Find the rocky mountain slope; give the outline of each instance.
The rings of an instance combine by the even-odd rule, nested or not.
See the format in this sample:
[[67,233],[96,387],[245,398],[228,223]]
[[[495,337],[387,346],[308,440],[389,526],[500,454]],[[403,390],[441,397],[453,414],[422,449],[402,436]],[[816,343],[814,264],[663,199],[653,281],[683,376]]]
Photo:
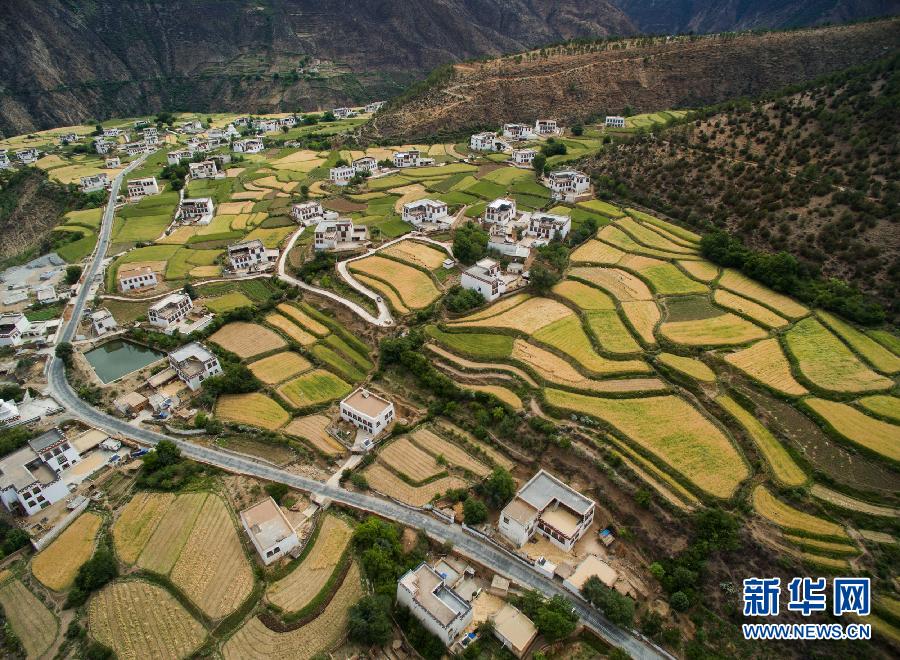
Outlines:
[[744,96],[752,96],[787,85],[810,80],[825,73],[886,56],[900,44],[900,21],[893,19],[845,26],[759,34],[725,34],[700,37],[646,38],[568,45],[480,62],[455,65],[446,79],[385,111],[367,130],[366,136],[412,139],[440,134],[455,135],[480,127],[495,127],[505,121],[531,121],[543,115],[570,123],[606,113],[622,113],[627,107],[638,112],[683,107],[695,107]]

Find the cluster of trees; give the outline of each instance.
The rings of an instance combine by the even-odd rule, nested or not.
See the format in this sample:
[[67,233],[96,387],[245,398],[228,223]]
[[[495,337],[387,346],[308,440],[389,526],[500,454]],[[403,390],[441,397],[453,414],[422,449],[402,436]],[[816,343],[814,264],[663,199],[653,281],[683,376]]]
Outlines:
[[65,276],[65,282],[70,285],[73,285],[78,282],[80,278],[83,271],[81,266],[77,265],[70,265],[66,267]]
[[74,584],[67,596],[66,607],[76,607],[85,603],[92,592],[96,591],[117,577],[119,573],[116,559],[107,537],[99,545],[93,556],[79,568]]
[[468,222],[456,230],[454,234],[453,247],[453,254],[462,264],[471,265],[480,259],[484,258],[487,254],[487,247],[489,239],[488,232],[475,223]]
[[194,478],[204,474],[207,468],[198,463],[182,458],[181,451],[175,443],[169,440],[163,440],[158,443],[155,448],[143,456],[142,460],[143,464],[137,480],[137,485],[143,488],[155,490],[172,491],[179,490]]
[[12,525],[6,518],[0,518],[0,558],[6,557],[16,551],[30,543],[30,538],[27,532],[20,528]]
[[554,642],[568,637],[575,629],[578,619],[571,604],[566,598],[559,596],[554,596],[548,599],[539,592],[535,591],[529,591],[514,600],[514,605],[533,621],[540,634],[549,642]]
[[538,293],[542,294],[548,292],[561,278],[568,264],[569,250],[558,238],[554,238],[550,243],[537,249],[537,255],[529,272],[529,281],[532,288]]
[[605,586],[597,576],[591,576],[584,584],[581,591],[583,596],[594,606],[604,613],[609,620],[620,626],[631,627],[634,617],[635,604],[633,599]]
[[488,509],[500,511],[512,498],[516,489],[514,480],[509,472],[501,467],[496,467],[487,478],[476,486],[474,492],[464,489],[456,489],[447,491],[446,496],[451,502],[463,502],[464,523],[471,526],[480,524],[488,520]]
[[454,285],[448,292],[444,298],[444,305],[450,312],[459,313],[467,311],[483,305],[485,301],[483,297],[478,291],[470,289],[466,289],[459,285]]

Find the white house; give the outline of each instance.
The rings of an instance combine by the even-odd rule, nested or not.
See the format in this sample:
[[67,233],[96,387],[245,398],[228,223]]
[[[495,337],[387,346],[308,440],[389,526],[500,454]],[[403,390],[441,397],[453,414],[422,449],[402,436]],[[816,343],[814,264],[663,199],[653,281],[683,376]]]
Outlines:
[[170,366],[175,370],[179,378],[193,391],[198,390],[204,380],[222,373],[222,369],[217,357],[203,345],[197,342],[192,342],[168,354]]
[[250,138],[247,139],[235,141],[232,146],[233,151],[248,154],[260,153],[264,148],[264,143],[262,139],[258,138]]
[[147,145],[142,142],[131,142],[120,146],[119,151],[124,153],[129,156],[134,156],[143,153],[147,150]]
[[522,658],[527,652],[537,636],[538,632],[534,623],[523,613],[511,604],[507,603],[491,617],[494,634],[503,645],[518,658]]
[[352,117],[357,114],[350,108],[342,107],[332,109],[333,116],[338,119],[343,119]]
[[576,170],[560,170],[562,171],[551,172],[548,178],[552,199],[560,201],[574,201],[577,196],[586,192],[590,189],[590,178],[585,174]]
[[181,201],[180,208],[180,217],[183,222],[201,225],[207,225],[212,221],[215,211],[213,202],[211,198],[206,197],[204,198],[186,198]]
[[517,210],[516,201],[511,198],[500,198],[491,202],[485,207],[484,218],[484,222],[490,224],[498,224],[505,225],[516,220],[517,215]]
[[36,162],[39,158],[39,153],[37,149],[33,148],[29,148],[16,151],[16,156],[21,163],[25,165],[30,165]]
[[50,304],[58,301],[59,297],[54,287],[50,284],[35,289],[36,298],[38,303],[43,304]]
[[395,167],[400,168],[425,166],[434,164],[434,159],[422,157],[420,150],[396,151],[393,156],[393,162]]
[[0,169],[5,169],[10,167],[10,162],[8,154],[8,150],[4,149],[0,149]]
[[148,319],[151,324],[162,328],[165,330],[183,320],[193,307],[193,303],[190,297],[185,293],[182,292],[170,294],[148,308]]
[[260,118],[255,123],[256,129],[265,133],[277,132],[280,129],[281,125],[278,119],[272,119]]
[[402,210],[402,219],[418,227],[424,223],[438,223],[449,224],[448,207],[446,203],[429,199],[422,199],[416,201],[405,203]]
[[330,168],[329,173],[329,178],[332,183],[342,186],[348,184],[355,174],[355,171],[353,167],[348,165],[341,165],[341,166]]
[[178,150],[167,153],[167,161],[169,165],[177,165],[183,160],[189,160],[191,157],[191,153],[187,150]]
[[117,168],[121,166],[121,161],[119,156],[111,156],[106,158],[105,167],[110,169]]
[[538,119],[535,123],[535,127],[534,131],[538,136],[553,135],[560,133],[556,120],[548,119]]
[[114,143],[102,138],[96,138],[94,141],[94,148],[97,153],[102,155],[107,153],[114,147]]
[[23,313],[4,313],[0,315],[0,347],[13,346],[18,346],[22,344],[24,340],[23,335],[31,328],[31,324]]
[[160,193],[156,177],[148,177],[146,178],[136,179],[128,181],[127,188],[128,197],[132,199],[139,199],[146,196]]
[[502,139],[497,137],[493,132],[484,132],[475,134],[470,137],[470,149],[477,151],[494,151],[499,152],[511,150],[511,146]]
[[605,119],[605,126],[613,128],[625,128],[625,117],[621,116],[607,116]]
[[305,226],[316,223],[325,216],[325,211],[319,201],[312,200],[306,202],[298,203],[292,205],[290,215],[297,222]]
[[108,332],[116,330],[117,324],[112,314],[107,309],[103,308],[94,312],[90,315],[91,323],[94,332],[97,337],[101,336]]
[[215,178],[218,172],[215,161],[211,160],[206,160],[199,162],[189,164],[189,171],[192,179],[208,179]]
[[111,138],[115,138],[119,137],[123,133],[122,129],[118,128],[105,128],[103,131],[103,137]]
[[156,127],[148,127],[143,130],[142,134],[144,139],[145,144],[150,145],[157,145],[159,142],[159,137],[158,132]]
[[503,125],[502,134],[504,137],[516,140],[526,140],[534,137],[534,132],[530,126],[516,123],[508,123]]
[[125,265],[119,269],[117,276],[120,290],[124,292],[146,288],[155,287],[158,283],[157,277],[154,271],[148,266],[139,266]]
[[392,402],[364,388],[359,388],[340,402],[340,412],[341,418],[353,424],[366,433],[367,437],[362,444],[364,449],[369,449],[375,438],[383,432],[394,418],[395,410]]
[[227,255],[231,269],[236,270],[249,269],[259,264],[267,261],[267,251],[261,240],[257,239],[247,241],[238,243],[228,246],[227,251]]
[[109,176],[105,173],[102,172],[92,175],[80,177],[80,190],[84,193],[91,193],[104,190],[110,185]]
[[495,300],[506,291],[506,283],[501,274],[499,263],[488,257],[480,260],[462,273],[460,284],[464,288],[478,291],[489,302]]
[[183,123],[181,126],[181,130],[185,132],[192,133],[202,132],[204,128],[202,124],[199,120],[193,120]]
[[336,220],[328,220],[318,223],[315,230],[314,250],[330,250],[352,248],[364,244],[368,239],[368,228],[364,226],[354,226],[352,220],[344,218]]
[[529,235],[548,242],[555,237],[563,239],[568,235],[571,227],[571,217],[541,212],[536,212],[531,215],[528,228],[526,232]]
[[423,625],[428,630],[438,637],[449,648],[472,621],[473,613],[471,605],[454,590],[446,584],[444,578],[435,570],[423,562],[416,568],[410,570],[399,579],[397,590],[397,600],[399,604],[405,606]]
[[0,399],[0,427],[11,425],[19,421],[20,417],[20,413],[15,401],[13,400],[5,401],[7,400]]
[[512,152],[512,161],[517,165],[531,165],[537,152],[536,150],[529,148],[523,149],[514,149]]
[[53,429],[30,440],[26,446],[0,459],[0,499],[10,512],[20,512],[30,516],[58,501],[69,496],[69,489],[59,476],[63,470],[80,461],[80,456],[78,452],[58,429]]
[[540,470],[520,489],[513,500],[502,510],[498,524],[499,532],[517,547],[522,547],[537,531],[565,551],[570,551],[593,522],[595,503],[544,470]]
[[253,506],[240,512],[241,522],[251,541],[265,565],[269,565],[283,556],[299,545],[299,540],[294,529],[283,512],[273,498],[269,497]]
[[351,165],[353,168],[355,173],[367,172],[371,174],[377,172],[378,168],[377,160],[373,157],[369,156],[365,156],[352,161]]
[[385,101],[375,101],[366,105],[363,112],[369,113],[373,113],[379,110],[385,105]]
[[232,123],[224,130],[223,137],[225,139],[237,138],[240,137],[240,132],[236,129],[234,124]]
[[81,138],[82,137],[75,133],[72,132],[61,135],[59,138],[59,142],[61,146],[64,146],[76,142],[80,141]]

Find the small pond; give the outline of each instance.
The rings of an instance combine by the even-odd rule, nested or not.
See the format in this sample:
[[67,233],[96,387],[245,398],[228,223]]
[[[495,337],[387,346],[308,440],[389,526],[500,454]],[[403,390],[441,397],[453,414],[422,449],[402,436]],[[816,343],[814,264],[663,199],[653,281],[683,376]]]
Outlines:
[[84,354],[99,378],[105,383],[110,383],[130,373],[143,368],[165,356],[164,353],[136,344],[120,340],[112,340],[93,349]]

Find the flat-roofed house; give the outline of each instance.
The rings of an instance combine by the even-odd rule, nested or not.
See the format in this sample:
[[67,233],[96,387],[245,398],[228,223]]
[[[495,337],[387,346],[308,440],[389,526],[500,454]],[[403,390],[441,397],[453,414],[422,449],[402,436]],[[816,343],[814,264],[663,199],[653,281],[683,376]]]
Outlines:
[[402,210],[402,219],[418,227],[424,223],[438,223],[449,224],[448,207],[446,203],[429,199],[422,199],[416,201],[405,203]]
[[124,292],[127,291],[137,290],[156,286],[158,282],[155,272],[148,266],[134,265],[124,265],[118,271],[117,276],[120,290]]
[[535,123],[535,127],[534,132],[538,135],[554,135],[560,133],[559,128],[556,120],[548,119],[538,119]]
[[94,148],[97,153],[102,155],[108,153],[114,147],[114,143],[106,139],[98,137],[94,141]]
[[608,588],[613,589],[619,577],[617,572],[609,564],[593,554],[589,554],[579,563],[574,572],[564,580],[563,586],[579,596],[584,585],[590,577],[596,577]]
[[207,160],[195,163],[190,163],[189,166],[190,175],[192,179],[208,179],[215,178],[218,172],[216,164],[214,160]]
[[473,619],[473,611],[471,605],[450,587],[445,582],[439,573],[423,562],[416,568],[410,570],[399,579],[397,590],[397,602],[408,608],[413,615],[422,623],[424,627],[435,635],[448,647],[452,646]]
[[375,101],[366,105],[363,112],[369,113],[373,113],[379,110],[385,105],[385,101]]
[[49,467],[57,473],[80,461],[80,454],[71,444],[63,433],[58,429],[54,428],[27,442],[29,446],[43,461]]
[[170,165],[177,165],[183,160],[188,160],[192,157],[190,151],[186,150],[178,150],[167,153],[167,163]]
[[270,119],[263,118],[256,120],[255,125],[256,129],[265,133],[271,133],[280,130],[281,124],[278,119]]
[[240,512],[240,518],[243,526],[264,564],[269,565],[283,556],[300,544],[296,532],[279,506],[272,497],[268,497],[257,504]]
[[58,429],[51,430],[28,441],[28,445],[0,459],[0,499],[9,512],[20,512],[26,515],[32,515],[56,502],[69,496],[69,489],[59,475],[63,470],[80,461],[80,456]]
[[61,146],[63,146],[80,141],[81,137],[77,133],[72,132],[61,135],[59,138],[59,142]]
[[508,123],[503,125],[502,134],[504,137],[516,140],[526,140],[534,137],[534,132],[530,126],[516,123]]
[[378,169],[378,162],[374,157],[368,156],[363,157],[352,161],[351,165],[353,168],[355,173],[358,174],[362,172],[375,173]]
[[514,149],[512,152],[512,159],[515,164],[520,165],[530,165],[533,161],[537,151],[530,148],[523,149]]
[[363,388],[359,388],[340,402],[340,412],[341,418],[369,434],[368,442],[363,443],[363,449],[369,449],[372,443],[389,425],[394,418],[395,412],[393,403],[387,399],[375,393]]
[[297,222],[302,225],[307,226],[314,224],[325,217],[325,211],[320,202],[315,200],[294,204],[292,205],[290,213],[291,217]]
[[231,267],[235,270],[249,269],[259,264],[267,261],[267,251],[260,239],[255,239],[247,241],[241,242],[228,246],[227,251],[227,256]]
[[368,239],[368,228],[364,226],[355,226],[350,219],[343,218],[336,220],[326,220],[317,224],[315,229],[314,250],[331,250],[355,248],[366,243]]
[[21,313],[4,313],[0,315],[0,347],[13,346],[18,346],[22,344],[24,340],[24,334],[31,328],[31,324],[25,315]]
[[156,127],[148,127],[144,128],[142,132],[143,140],[147,145],[157,145],[159,142],[159,138],[158,131]]
[[551,172],[548,178],[552,199],[560,201],[574,201],[577,196],[588,191],[590,187],[590,178],[582,172],[575,170],[559,170],[561,171]]
[[419,150],[414,149],[410,150],[394,152],[393,161],[395,167],[399,168],[416,167],[428,165],[434,165],[434,158],[427,158],[422,156]]
[[110,182],[108,174],[103,172],[95,174],[80,177],[80,190],[84,193],[90,193],[104,190],[108,187]]
[[39,151],[34,148],[25,148],[27,149],[16,150],[16,156],[20,162],[25,165],[30,165],[35,163],[39,158]]
[[355,115],[354,111],[350,108],[346,107],[333,108],[332,113],[336,119],[343,119],[348,118]]
[[353,167],[349,165],[341,165],[341,166],[330,168],[329,173],[329,178],[332,183],[342,186],[348,184],[355,174],[355,171]]
[[201,225],[207,225],[212,221],[215,210],[212,198],[204,197],[206,198],[185,198],[181,202],[179,211],[183,222]]
[[160,193],[156,177],[148,177],[146,178],[136,179],[128,181],[127,188],[128,197],[131,199],[139,199],[146,196]]
[[217,357],[203,345],[198,342],[192,342],[169,353],[168,357],[170,365],[176,372],[179,378],[193,391],[198,390],[204,380],[222,373],[222,369]]
[[490,224],[497,224],[504,225],[515,220],[517,216],[517,211],[516,200],[509,198],[499,198],[491,202],[485,207],[484,222]]
[[536,212],[531,215],[526,233],[542,241],[549,241],[556,237],[563,239],[567,236],[571,228],[571,217],[541,212]]
[[492,151],[496,134],[488,131],[470,135],[470,149],[477,151]]
[[232,146],[233,151],[248,154],[258,153],[264,150],[264,143],[262,139],[258,138],[248,138],[250,139],[239,140],[235,141]]
[[499,263],[492,259],[486,258],[480,260],[462,273],[460,284],[464,288],[478,291],[489,302],[495,300],[506,291],[506,283],[502,276]]
[[102,336],[108,332],[115,331],[118,326],[113,316],[110,311],[104,307],[93,312],[90,316],[92,328],[96,336]]
[[119,156],[111,156],[106,158],[105,167],[109,169],[121,167],[121,160]]
[[105,128],[103,131],[103,137],[110,138],[116,138],[123,134],[122,129],[118,128]]
[[0,169],[5,169],[9,168],[11,164],[10,161],[7,149],[0,149]]
[[625,128],[625,117],[621,116],[607,116],[605,119],[605,126],[613,128]]
[[506,648],[518,658],[522,658],[528,651],[538,634],[535,624],[523,613],[511,604],[507,603],[491,617],[494,634]]
[[147,145],[143,142],[129,142],[119,147],[119,151],[124,153],[129,156],[134,156],[143,153],[147,150]]
[[183,292],[179,292],[170,294],[159,301],[150,306],[148,310],[148,319],[151,324],[159,327],[165,330],[174,325],[186,317],[193,307],[193,303],[189,295]]
[[517,494],[501,512],[498,527],[501,534],[518,547],[522,546],[537,532],[565,551],[569,551],[592,523],[595,505],[594,501],[579,493],[545,470],[540,470],[519,490]]

